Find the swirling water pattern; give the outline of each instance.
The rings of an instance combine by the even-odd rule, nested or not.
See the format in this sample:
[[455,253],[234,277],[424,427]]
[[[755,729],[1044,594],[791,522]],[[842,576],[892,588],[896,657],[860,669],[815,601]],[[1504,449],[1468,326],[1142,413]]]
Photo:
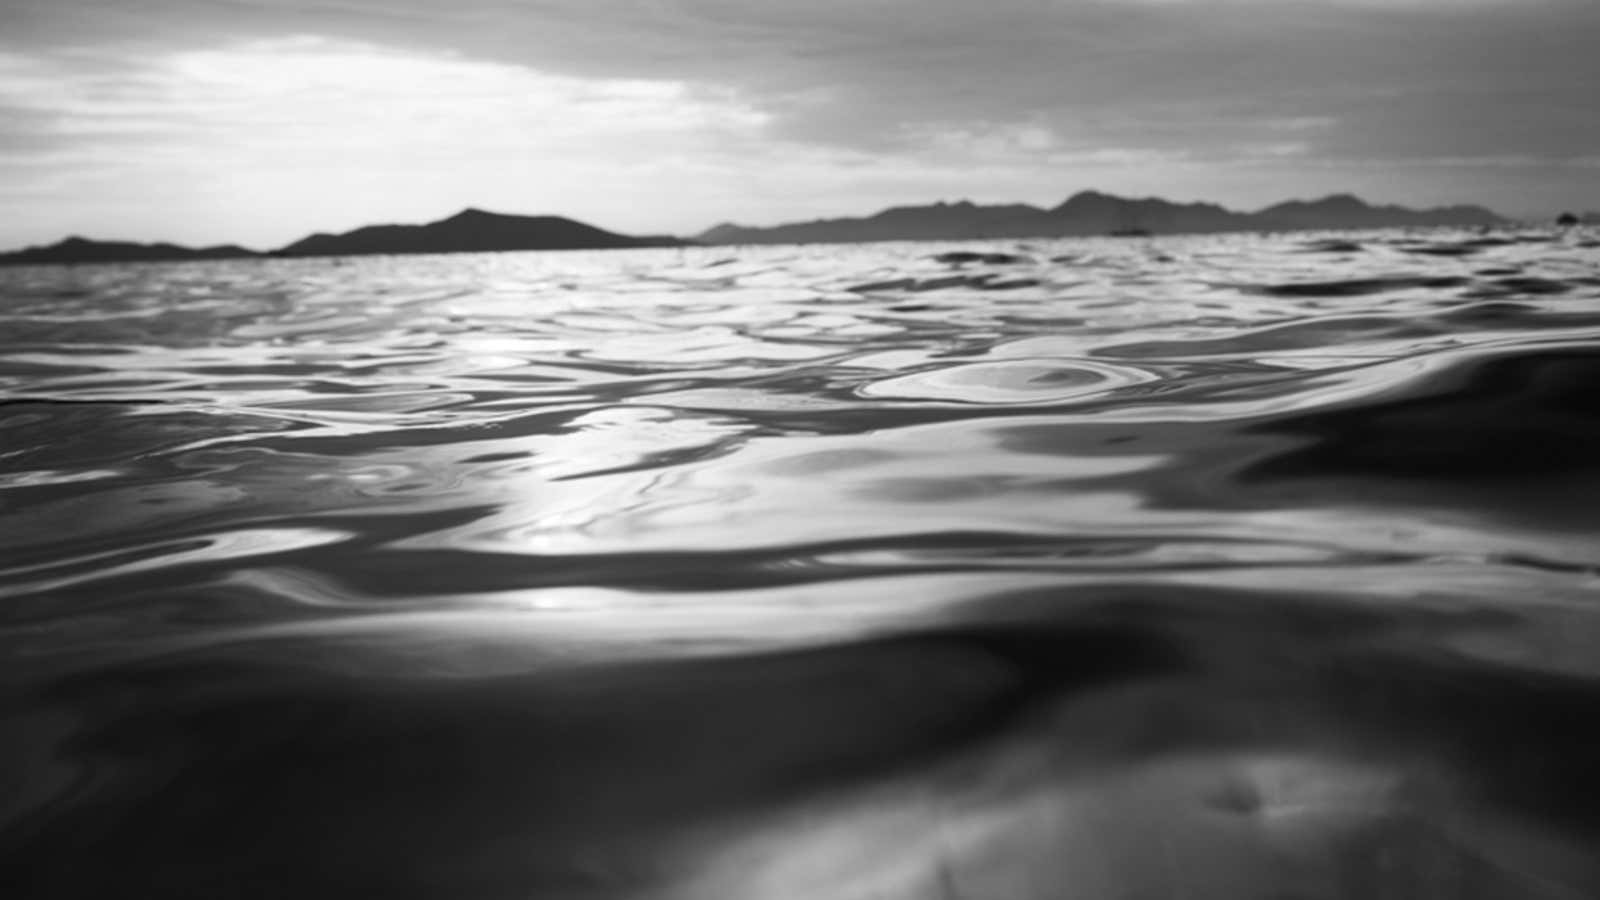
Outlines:
[[1590,724],[1600,696],[1600,243],[1581,233],[1385,233],[673,250],[22,268],[0,271],[0,761],[0,879],[27,897],[749,898],[1586,897],[1600,894],[1600,733]]

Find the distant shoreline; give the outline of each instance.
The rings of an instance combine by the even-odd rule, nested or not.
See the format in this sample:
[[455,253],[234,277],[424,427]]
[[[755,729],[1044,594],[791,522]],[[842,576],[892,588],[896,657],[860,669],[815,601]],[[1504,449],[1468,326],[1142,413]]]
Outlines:
[[980,205],[965,201],[889,208],[869,216],[793,222],[758,228],[722,223],[690,238],[626,235],[560,216],[527,216],[468,209],[442,220],[416,225],[372,225],[337,234],[316,233],[274,250],[258,251],[236,245],[192,247],[166,243],[91,240],[75,236],[50,245],[32,246],[0,255],[0,265],[201,261],[349,256],[613,249],[761,244],[860,243],[915,240],[1039,239],[1099,236],[1139,237],[1164,235],[1374,229],[1404,227],[1496,227],[1515,223],[1482,206],[1458,205],[1417,210],[1395,205],[1374,205],[1347,193],[1310,201],[1287,201],[1252,212],[1239,212],[1209,203],[1180,204],[1154,197],[1134,199],[1085,190],[1050,209],[1023,204]]

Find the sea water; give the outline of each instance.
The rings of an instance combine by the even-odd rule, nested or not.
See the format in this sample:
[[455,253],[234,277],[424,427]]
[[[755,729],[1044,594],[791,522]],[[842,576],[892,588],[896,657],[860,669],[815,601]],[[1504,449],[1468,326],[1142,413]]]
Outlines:
[[1117,898],[1582,898],[1600,892],[1600,244],[1585,233],[1450,231],[311,259],[3,269],[0,282],[0,885],[14,898],[604,898],[1106,900]]

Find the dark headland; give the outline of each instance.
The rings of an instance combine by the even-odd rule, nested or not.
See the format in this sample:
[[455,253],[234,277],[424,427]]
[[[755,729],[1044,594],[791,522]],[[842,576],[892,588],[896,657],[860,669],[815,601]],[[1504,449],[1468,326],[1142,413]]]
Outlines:
[[194,248],[166,243],[147,244],[115,241],[99,241],[73,236],[51,245],[29,247],[9,253],[0,254],[0,263],[23,264],[75,263],[84,262],[131,262],[185,260],[212,260],[249,257],[261,255],[254,251],[234,245],[228,245]]
[[71,263],[206,260],[255,257],[295,257],[554,250],[605,249],[684,246],[690,242],[667,236],[628,236],[559,216],[530,216],[501,214],[469,208],[446,219],[419,225],[373,225],[338,234],[317,233],[266,253],[235,246],[192,248],[177,245],[92,241],[74,237],[53,245],[28,248],[0,256],[0,264]]
[[1176,203],[1160,198],[1129,198],[1084,190],[1051,209],[1024,204],[979,205],[969,202],[893,207],[865,217],[816,220],[761,227],[720,224],[689,240],[666,236],[628,236],[557,215],[524,216],[469,209],[438,221],[417,225],[373,225],[338,234],[317,233],[266,253],[231,245],[194,248],[165,243],[148,244],[88,240],[78,237],[0,255],[0,264],[24,264],[206,260],[258,257],[290,257],[672,247],[699,244],[839,243],[899,240],[966,240],[1107,235],[1358,229],[1400,227],[1473,227],[1506,224],[1508,220],[1481,206],[1459,205],[1417,210],[1395,205],[1373,205],[1346,193],[1315,200],[1282,202],[1253,212],[1239,212],[1211,203]]

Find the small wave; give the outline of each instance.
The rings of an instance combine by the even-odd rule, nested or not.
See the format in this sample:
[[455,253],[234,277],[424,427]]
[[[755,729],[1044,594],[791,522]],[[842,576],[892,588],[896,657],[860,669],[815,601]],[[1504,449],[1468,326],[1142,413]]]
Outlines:
[[858,389],[859,395],[870,398],[941,401],[976,404],[1052,404],[1099,394],[1119,387],[1153,380],[1153,376],[1136,370],[1085,361],[1010,359],[1004,361],[967,363],[871,382]]
[[1245,285],[1240,287],[1247,292],[1289,298],[1312,297],[1358,297],[1414,289],[1442,289],[1462,287],[1470,284],[1469,279],[1453,276],[1391,276],[1393,277],[1345,279],[1329,281],[1292,282],[1266,285]]

